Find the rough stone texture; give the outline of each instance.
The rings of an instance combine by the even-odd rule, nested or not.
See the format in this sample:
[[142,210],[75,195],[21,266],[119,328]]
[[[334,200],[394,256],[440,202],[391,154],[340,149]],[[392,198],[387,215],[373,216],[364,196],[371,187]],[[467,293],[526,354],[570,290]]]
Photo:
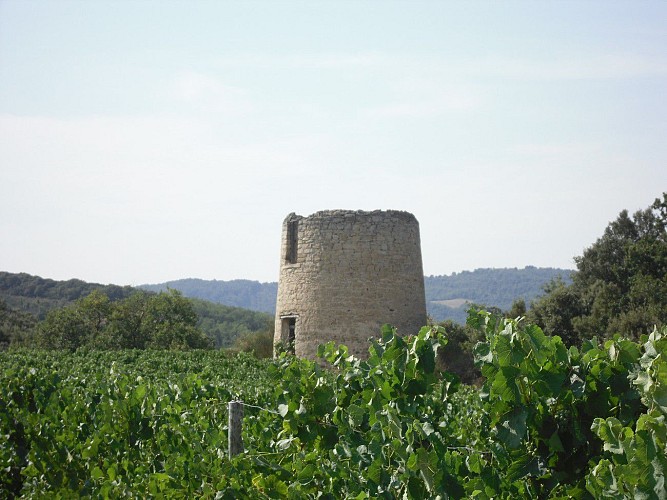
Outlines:
[[288,342],[290,320],[294,325],[294,348],[297,356],[315,359],[318,345],[331,340],[348,346],[350,353],[360,357],[367,357],[370,337],[379,335],[381,326],[387,322],[398,328],[399,334],[415,334],[426,322],[425,295],[418,220],[411,214],[399,211],[355,211],[333,210],[319,212],[307,217],[291,214],[283,221],[281,252],[281,264],[276,311],[275,341]]

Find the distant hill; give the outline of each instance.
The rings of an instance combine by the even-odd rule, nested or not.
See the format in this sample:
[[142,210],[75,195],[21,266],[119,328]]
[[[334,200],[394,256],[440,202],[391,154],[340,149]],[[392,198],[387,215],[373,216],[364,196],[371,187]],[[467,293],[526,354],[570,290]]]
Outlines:
[[[200,326],[215,342],[218,347],[229,347],[239,335],[271,328],[276,305],[277,283],[264,283],[248,280],[223,281],[195,279],[182,279],[154,285],[143,285],[139,288],[149,292],[158,292],[170,288],[181,291],[184,296],[194,299],[193,303],[200,320]],[[508,310],[515,299],[523,298],[527,304],[542,294],[544,285],[559,276],[566,282],[570,282],[571,270],[528,266],[522,269],[478,269],[474,271],[465,271],[447,276],[425,276],[425,288],[428,314],[435,322],[449,319],[461,323],[465,323],[467,306],[472,303]],[[100,290],[113,300],[120,300],[136,292],[137,288],[89,283],[79,280],[57,281],[23,273],[17,274],[0,272],[0,335],[10,336],[44,318],[49,310],[62,307],[86,296],[94,290]],[[13,310],[28,313],[34,320],[27,316],[15,314]]]
[[[11,338],[25,338],[37,322],[44,319],[50,310],[64,307],[88,295],[94,290],[98,290],[107,295],[112,301],[124,299],[137,292],[148,293],[154,292],[126,286],[106,285],[90,283],[79,280],[57,281],[23,273],[15,273],[0,272],[0,348],[5,347]],[[216,347],[230,347],[238,336],[271,329],[273,324],[273,314],[213,302],[190,297],[195,311],[199,319],[199,327],[213,340]]]
[[[509,309],[515,299],[523,298],[527,304],[543,293],[543,286],[559,275],[566,282],[570,281],[571,270],[552,268],[539,268],[528,266],[522,269],[513,268],[495,269],[478,269],[474,271],[465,271],[447,276],[425,276],[425,291],[428,315],[435,321],[450,319],[461,323],[465,322],[468,304],[473,303],[497,307],[503,310]],[[191,278],[150,285],[140,285],[142,289],[156,291],[172,288],[180,291],[186,296],[238,307],[274,314],[276,305],[277,282],[263,283],[247,280],[226,281],[194,279]]]
[[99,290],[105,294],[112,300],[117,300],[129,297],[136,289],[128,286],[106,285],[85,282],[77,279],[62,281],[47,279],[23,273],[0,272],[0,299],[12,309],[29,313],[39,320],[44,319],[49,310],[62,307],[88,295],[94,290]]
[[480,269],[456,273],[446,276],[425,276],[425,291],[428,314],[436,321],[450,319],[463,324],[467,315],[466,311],[471,303],[508,310],[516,299],[524,299],[527,306],[544,292],[544,286],[554,279],[560,277],[565,283],[570,283],[572,270],[553,268],[540,268],[529,266],[522,269],[512,268]]
[[248,280],[240,280],[223,281],[188,278],[157,284],[139,285],[141,289],[157,292],[171,288],[182,292],[184,296],[257,311],[275,314],[277,291],[278,285],[274,282],[264,283]]

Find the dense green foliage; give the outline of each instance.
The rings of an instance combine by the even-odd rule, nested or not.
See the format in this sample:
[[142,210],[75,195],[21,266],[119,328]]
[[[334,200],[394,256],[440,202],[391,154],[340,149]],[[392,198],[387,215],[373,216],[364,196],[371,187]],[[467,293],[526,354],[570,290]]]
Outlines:
[[[0,434],[9,436],[0,446],[0,484],[3,491],[32,497],[80,494],[105,497],[148,496],[227,498],[599,498],[603,497],[666,498],[664,478],[667,467],[667,363],[664,358],[667,329],[656,330],[639,343],[619,338],[567,348],[559,337],[548,337],[538,327],[477,311],[469,322],[485,336],[475,348],[477,362],[486,379],[481,391],[460,385],[454,375],[436,370],[437,351],[448,342],[441,327],[424,328],[415,336],[400,338],[387,326],[378,340],[372,341],[367,361],[351,358],[344,346],[322,345],[319,353],[334,369],[285,355],[265,365],[247,356],[228,358],[215,351],[186,353],[137,351],[73,353],[20,352],[0,354],[4,392],[0,397]],[[226,401],[239,398],[246,402],[243,437],[246,452],[230,460],[226,456]]]
[[236,307],[232,307],[197,299],[189,299],[198,318],[197,326],[212,340],[216,348],[227,348],[232,346],[241,338],[249,338],[261,334],[273,336],[273,326],[274,318],[269,314]]
[[24,338],[31,332],[37,322],[34,316],[28,313],[10,308],[4,301],[0,299],[0,350],[7,348],[13,342],[17,343],[25,340]]
[[[77,280],[61,281],[48,280],[26,274],[14,274],[0,272],[0,350],[10,345],[19,346],[34,345],[35,327],[39,320],[45,320],[49,312],[69,307],[71,309],[76,301],[84,299],[93,292],[100,293],[109,298],[109,302],[126,301],[139,292],[135,288],[92,284]],[[237,338],[252,339],[254,334],[266,334],[273,329],[273,318],[270,314],[194,299],[189,299],[197,316],[197,327],[204,332],[216,348],[227,348],[233,346]],[[132,316],[132,308],[119,306],[114,320],[119,321],[122,310]],[[54,314],[66,317],[67,311]],[[125,318],[128,327],[131,318]],[[141,300],[149,300],[147,295]],[[134,301],[140,302],[135,296]]]
[[75,350],[81,347],[107,349],[178,349],[211,347],[212,343],[197,326],[197,316],[190,301],[174,290],[157,294],[148,294],[144,292],[137,292],[125,299],[113,302],[103,293],[96,291],[69,306],[49,312],[45,320],[37,325],[35,340],[36,345],[43,348]]
[[481,382],[481,373],[474,363],[474,348],[477,343],[484,340],[484,337],[479,330],[470,325],[461,325],[450,320],[438,324],[442,329],[447,339],[447,343],[439,348],[437,354],[437,363],[438,369],[450,372],[454,374],[464,383],[470,385],[479,385]]
[[[486,381],[481,394],[489,424],[491,441],[495,441],[493,454],[499,467],[507,471],[510,478],[522,478],[511,487],[520,496],[551,496],[561,494],[577,497],[583,496],[585,489],[597,497],[622,495],[646,498],[663,498],[667,495],[663,479],[667,464],[667,450],[664,395],[667,388],[667,363],[664,357],[667,329],[654,332],[640,344],[617,337],[600,345],[594,340],[585,342],[580,349],[565,346],[560,337],[546,337],[538,326],[530,325],[524,327],[511,320],[500,321],[482,313],[470,319],[487,328],[487,342],[476,346],[476,355]],[[618,456],[623,453],[613,441],[621,436],[613,433],[622,429],[628,440],[633,434],[633,428],[646,419],[653,423],[640,446],[653,446],[653,452],[634,448],[629,443],[627,451],[638,455]],[[622,476],[626,468],[649,472],[638,484],[633,477]],[[606,426],[614,426],[614,432],[600,431]],[[634,495],[640,491],[648,496]]]
[[251,404],[265,404],[271,383],[265,363],[247,355],[228,356],[223,351],[133,351],[77,352],[16,351],[1,353],[0,436],[0,498],[22,495],[29,498],[120,497],[145,498],[170,492],[169,497],[192,498],[203,494],[211,496],[227,466],[222,455],[226,446],[227,401],[239,397]]
[[270,358],[274,356],[274,349],[275,351],[273,329],[267,329],[262,331],[243,334],[236,338],[231,348],[232,351],[240,351],[254,354],[257,358]]
[[638,211],[631,218],[626,210],[622,211],[616,220],[610,223],[601,237],[576,260],[577,270],[573,275],[571,284],[555,281],[547,287],[545,296],[533,304],[528,316],[530,320],[540,325],[549,333],[558,334],[568,343],[578,344],[593,336],[610,338],[618,332],[636,339],[655,325],[667,325],[667,192],[662,199],[658,199],[647,209]]

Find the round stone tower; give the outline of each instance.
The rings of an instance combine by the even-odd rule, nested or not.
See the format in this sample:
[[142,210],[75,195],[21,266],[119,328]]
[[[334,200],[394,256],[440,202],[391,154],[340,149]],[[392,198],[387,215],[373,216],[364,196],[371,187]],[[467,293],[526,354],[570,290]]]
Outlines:
[[291,214],[284,220],[282,229],[281,262],[277,301],[274,341],[292,345],[297,356],[315,359],[318,345],[330,341],[348,346],[350,353],[363,358],[368,356],[368,338],[379,335],[382,324],[388,323],[398,328],[398,334],[413,334],[426,324],[425,293],[418,221],[412,214],[400,211],[355,211],[334,210],[318,212],[308,217]]

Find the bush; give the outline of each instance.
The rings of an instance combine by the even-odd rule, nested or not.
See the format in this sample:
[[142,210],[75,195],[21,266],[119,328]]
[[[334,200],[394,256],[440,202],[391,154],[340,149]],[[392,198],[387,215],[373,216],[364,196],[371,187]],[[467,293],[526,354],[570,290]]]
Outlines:
[[269,330],[264,330],[264,331],[248,333],[244,334],[237,338],[233,345],[232,350],[236,351],[253,353],[258,358],[269,358],[273,357],[274,346],[273,345],[273,332]]

